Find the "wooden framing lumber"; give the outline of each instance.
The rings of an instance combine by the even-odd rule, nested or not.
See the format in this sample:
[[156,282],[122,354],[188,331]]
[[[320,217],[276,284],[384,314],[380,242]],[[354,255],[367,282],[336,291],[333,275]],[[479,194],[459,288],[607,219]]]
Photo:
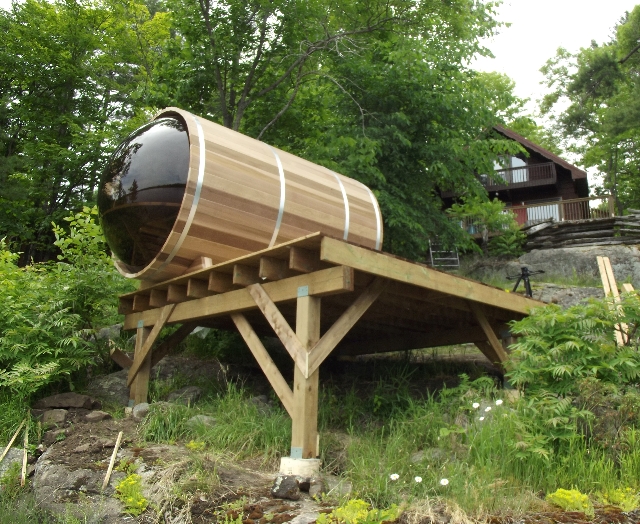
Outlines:
[[[294,367],[293,407],[291,451],[291,457],[308,459],[317,457],[319,453],[318,446],[318,433],[317,428],[318,406],[319,372],[318,368],[309,374],[304,374],[298,365]],[[296,320],[296,334],[302,346],[301,350],[308,354],[317,343],[320,337],[321,299],[313,296],[302,296],[297,299]]]
[[381,294],[387,284],[387,280],[377,277],[367,288],[328,330],[310,351],[307,366],[306,375],[309,376],[314,373],[325,359]]
[[501,290],[470,280],[465,279],[434,270],[422,265],[399,259],[389,255],[350,244],[324,236],[321,242],[321,250],[320,259],[329,263],[343,265],[365,272],[397,281],[404,282],[425,289],[429,289],[467,300],[481,303],[526,315],[531,308],[537,306],[539,302],[514,294],[506,294]]
[[260,284],[250,285],[248,289],[255,302],[291,357],[296,365],[305,375],[307,372],[307,356],[301,343],[296,334],[291,328],[282,314]]
[[190,273],[199,271],[203,269],[209,268],[213,266],[213,262],[210,257],[200,256],[194,260],[190,267],[187,269],[185,273]]
[[126,369],[130,368],[133,364],[133,360],[127,356],[127,355],[114,345],[113,341],[109,341],[110,343],[110,355],[111,359],[115,361],[121,368]]
[[139,311],[144,311],[149,309],[149,305],[150,295],[138,294],[133,297],[133,301],[132,308],[134,312]]
[[244,286],[248,286],[262,281],[258,274],[259,268],[246,265],[238,264],[233,265],[233,272],[232,283],[236,285]]
[[271,281],[280,280],[297,274],[289,268],[288,261],[272,257],[265,256],[260,258],[258,276],[260,280],[267,280]]
[[187,285],[171,284],[167,287],[167,295],[166,300],[168,304],[176,304],[185,301],[187,298]]
[[293,393],[258,337],[244,316],[239,313],[231,314],[232,319],[255,358],[289,415],[293,418]]
[[632,284],[628,283],[623,283],[622,286],[624,291],[630,293],[635,291],[635,290]]
[[127,385],[130,386],[138,373],[141,369],[144,362],[148,360],[149,370],[151,366],[151,361],[150,356],[151,348],[174,309],[175,305],[171,304],[162,308],[161,313],[155,324],[149,334],[145,338],[144,343],[138,348],[138,339],[142,338],[139,330],[136,340],[136,348],[132,365],[129,371]]
[[[311,274],[305,274],[274,282],[268,282],[261,285],[274,303],[296,299],[299,286],[307,286],[309,294],[315,296],[322,296],[353,291],[353,269],[342,266],[337,266],[315,272]],[[188,322],[196,322],[202,319],[224,316],[253,309],[257,306],[248,289],[244,288],[225,293],[188,301],[175,305],[175,309],[168,320],[168,324]],[[136,328],[139,321],[142,321],[144,326],[151,326],[155,324],[161,313],[162,309],[154,309],[138,313],[133,313],[125,317],[123,329],[128,330]]]
[[476,346],[485,356],[492,363],[501,367],[502,367],[502,362],[500,358],[493,348],[493,346],[486,341],[481,341],[480,340],[473,342]]
[[[508,356],[501,343],[489,322],[481,306],[475,302],[469,301],[469,304],[480,326],[483,330],[487,338],[488,343],[495,354],[495,355],[500,363],[504,363],[508,360]],[[493,354],[487,356],[490,360],[495,357]],[[478,346],[482,350],[482,347]]]
[[[147,401],[148,388],[151,366],[151,359],[148,355],[139,365],[137,374],[131,384],[128,384],[130,388],[130,403],[136,405]],[[152,329],[147,327],[142,326],[137,329],[135,353],[134,356],[141,353],[147,339],[148,339]]]
[[236,289],[232,281],[232,275],[214,271],[209,274],[208,283],[208,290],[215,293],[224,293]]
[[134,301],[133,296],[129,297],[120,297],[119,300],[118,310],[118,314],[123,315],[127,315],[134,312],[133,305]]
[[151,357],[151,367],[153,367],[159,363],[166,355],[197,327],[197,323],[185,323],[153,350]]
[[292,245],[289,252],[289,268],[292,270],[298,271],[306,273],[310,273],[318,270],[320,265],[319,252]]
[[162,307],[168,304],[167,297],[167,290],[157,289],[152,289],[150,292],[149,307]]
[[188,280],[186,290],[186,294],[187,298],[202,298],[208,296],[212,294],[208,288],[208,281],[199,279],[192,278]]
[[[621,305],[618,305],[621,301],[620,295],[615,278],[609,257],[604,257],[598,256],[597,261],[605,294],[605,296],[612,295],[618,313],[623,316],[623,310]],[[626,343],[625,338],[627,337],[628,327],[626,323],[620,323],[616,325],[615,330],[616,343],[620,346],[624,345]]]

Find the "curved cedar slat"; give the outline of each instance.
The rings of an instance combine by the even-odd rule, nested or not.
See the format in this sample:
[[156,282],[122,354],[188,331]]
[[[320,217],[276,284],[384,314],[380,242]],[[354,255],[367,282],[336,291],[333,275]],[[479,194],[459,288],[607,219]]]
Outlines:
[[373,193],[363,184],[300,158],[176,108],[167,108],[158,113],[155,119],[171,116],[181,118],[187,126],[190,146],[190,157],[187,185],[178,216],[168,237],[155,258],[138,273],[128,273],[125,264],[115,261],[119,271],[127,277],[158,282],[184,274],[195,260],[202,256],[208,257],[216,264],[317,232],[322,233],[375,249],[381,249],[383,237],[381,215]]

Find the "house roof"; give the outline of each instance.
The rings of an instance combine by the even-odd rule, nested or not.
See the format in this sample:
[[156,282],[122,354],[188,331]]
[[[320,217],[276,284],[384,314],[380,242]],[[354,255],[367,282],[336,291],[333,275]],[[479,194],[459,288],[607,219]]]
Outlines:
[[494,129],[505,136],[519,142],[522,146],[535,152],[570,171],[573,180],[583,179],[587,180],[587,173],[574,165],[569,163],[553,153],[545,149],[513,131],[497,124]]

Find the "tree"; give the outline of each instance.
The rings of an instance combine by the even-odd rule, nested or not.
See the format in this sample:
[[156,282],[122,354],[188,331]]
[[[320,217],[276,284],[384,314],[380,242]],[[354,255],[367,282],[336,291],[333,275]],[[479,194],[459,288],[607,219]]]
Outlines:
[[[557,135],[566,136],[565,149],[578,154],[584,167],[596,167],[602,178],[602,190],[614,194],[619,214],[627,208],[640,206],[640,99],[640,4],[623,17],[616,29],[616,36],[610,42],[600,45],[595,42],[573,55],[560,48],[555,58],[549,60],[542,70],[552,91],[546,95],[541,106],[542,112],[552,117],[555,122]],[[555,110],[560,105],[567,106],[559,111]]]
[[494,31],[493,4],[459,0],[451,2],[326,2],[245,3],[223,2],[213,5],[202,2],[169,0],[177,33],[168,49],[161,75],[159,105],[175,104],[359,180],[371,187],[379,200],[385,221],[385,249],[417,259],[424,254],[429,237],[438,234],[454,242],[461,233],[442,213],[439,191],[450,189],[466,194],[486,194],[474,175],[493,168],[493,159],[515,146],[490,132],[494,124],[502,121],[495,112],[497,106],[504,108],[515,100],[501,82],[469,70],[466,65],[474,54],[483,51],[478,40]]
[[142,118],[147,117],[139,101],[145,99],[159,43],[168,35],[168,17],[160,13],[151,18],[145,6],[131,1],[63,0],[53,3],[42,0],[27,0],[20,4],[14,4],[11,12],[0,11],[0,26],[4,33],[0,51],[0,119],[2,127],[0,150],[3,161],[0,171],[0,228],[13,247],[23,251],[23,262],[49,258],[52,252],[50,222],[67,214],[68,210],[81,208],[83,203],[91,201],[108,148]]

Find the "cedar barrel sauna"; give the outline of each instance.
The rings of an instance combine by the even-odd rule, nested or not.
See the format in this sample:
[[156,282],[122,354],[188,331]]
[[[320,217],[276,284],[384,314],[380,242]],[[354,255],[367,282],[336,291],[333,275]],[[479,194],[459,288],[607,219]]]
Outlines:
[[135,131],[118,147],[108,162],[99,187],[98,204],[103,231],[114,256],[116,267],[126,277],[157,282],[184,274],[199,257],[208,257],[214,265],[317,232],[379,250],[383,241],[382,219],[377,201],[371,190],[361,183],[177,108],[166,108],[158,113],[154,120]]

